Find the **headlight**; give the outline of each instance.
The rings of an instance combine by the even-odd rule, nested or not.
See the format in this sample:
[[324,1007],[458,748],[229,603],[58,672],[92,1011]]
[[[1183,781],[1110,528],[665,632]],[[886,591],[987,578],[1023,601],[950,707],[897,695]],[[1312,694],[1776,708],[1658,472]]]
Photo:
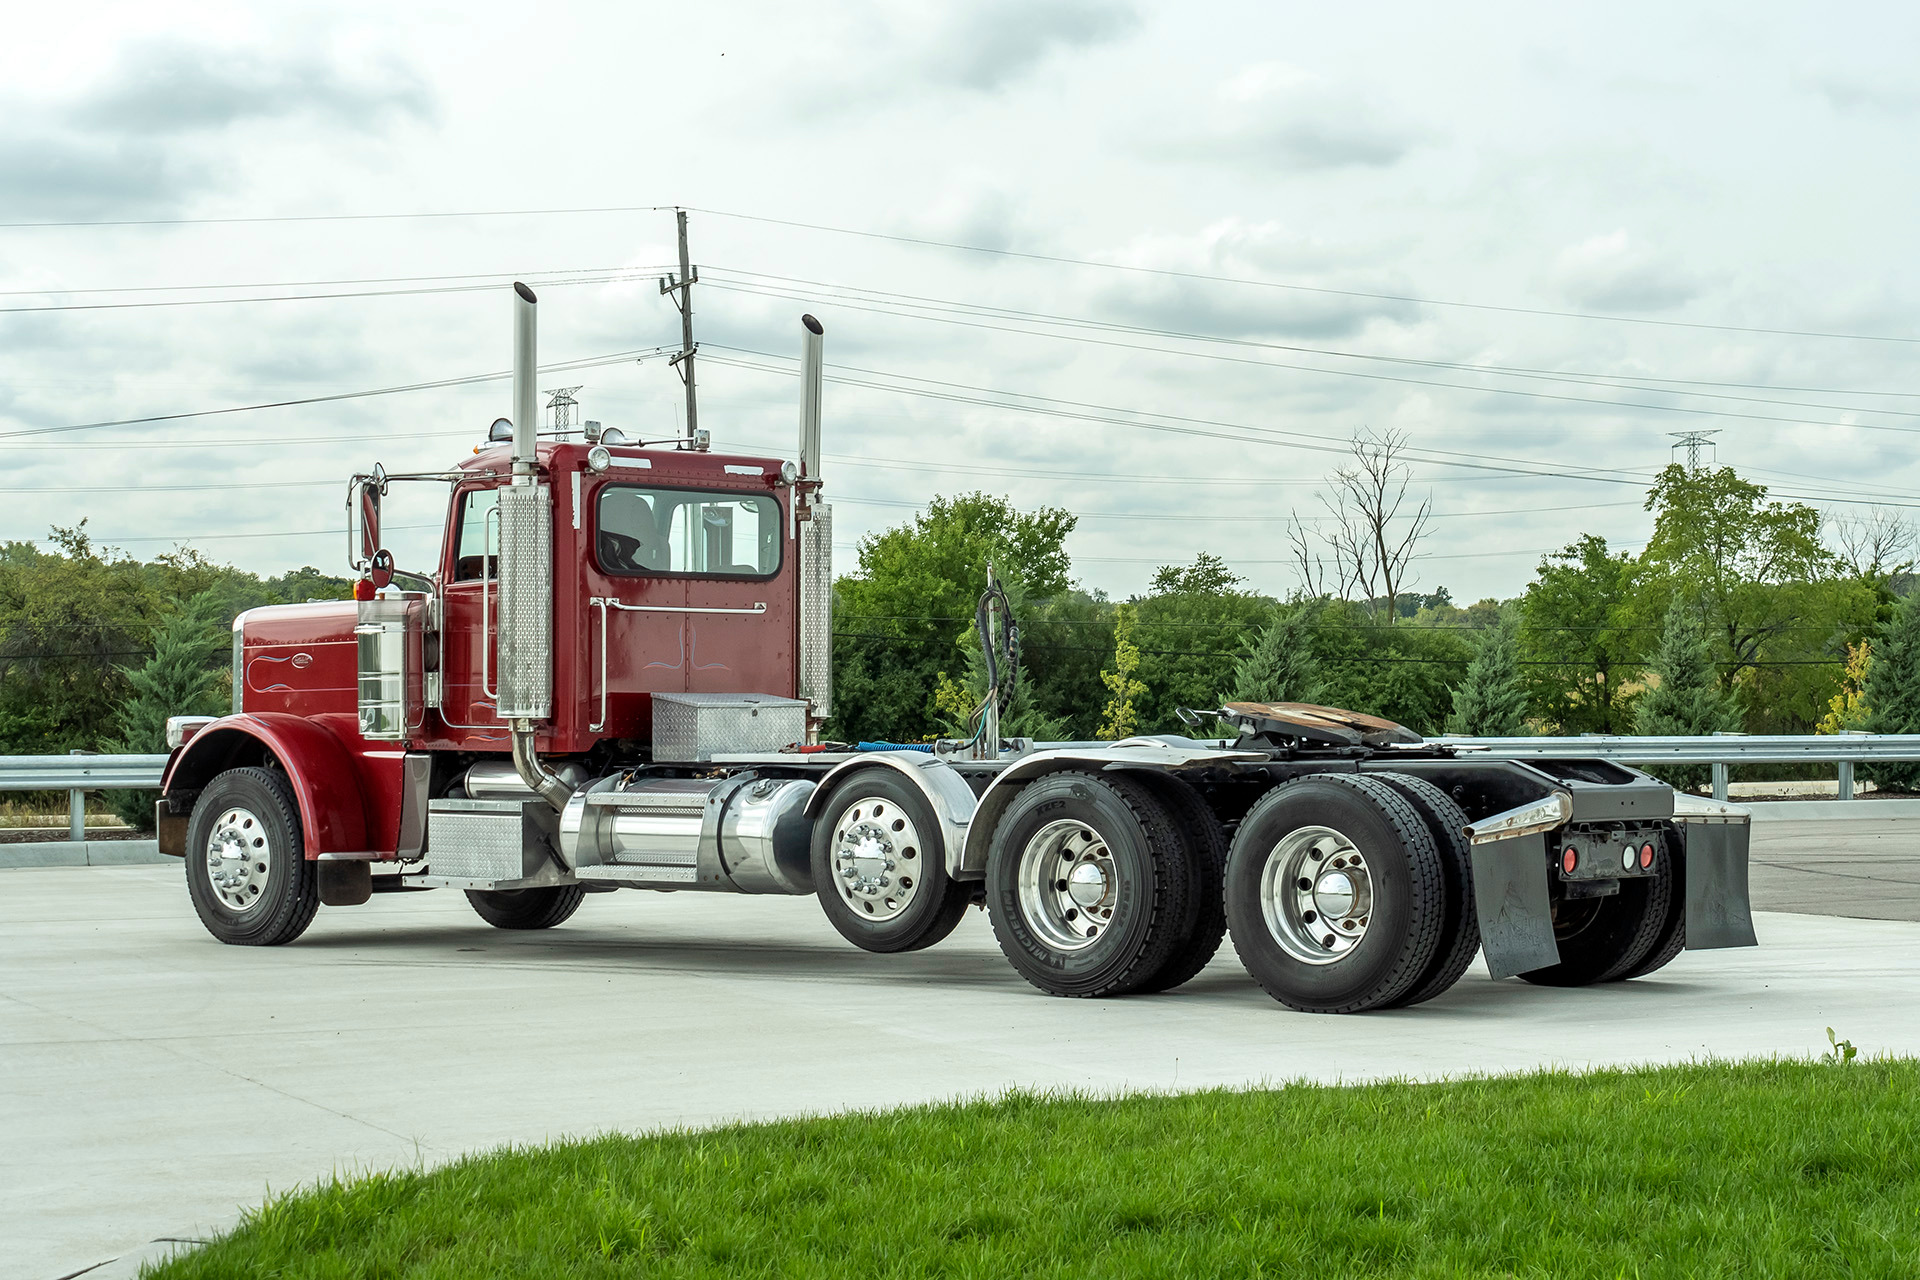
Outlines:
[[604,445],[597,445],[589,451],[587,458],[589,468],[596,473],[603,473],[611,466],[611,453]]

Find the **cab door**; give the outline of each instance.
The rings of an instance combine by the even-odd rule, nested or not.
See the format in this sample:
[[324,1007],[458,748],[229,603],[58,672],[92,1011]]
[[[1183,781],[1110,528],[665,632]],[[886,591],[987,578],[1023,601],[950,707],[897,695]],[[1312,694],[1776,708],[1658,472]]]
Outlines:
[[443,570],[443,615],[441,635],[442,700],[440,714],[450,744],[472,750],[498,749],[509,744],[508,726],[496,716],[499,522],[496,485],[485,483],[455,490]]

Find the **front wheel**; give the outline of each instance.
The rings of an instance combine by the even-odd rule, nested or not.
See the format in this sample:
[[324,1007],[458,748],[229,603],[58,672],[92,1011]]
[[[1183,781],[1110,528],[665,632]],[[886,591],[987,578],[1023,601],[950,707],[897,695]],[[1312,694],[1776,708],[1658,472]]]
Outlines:
[[957,926],[972,898],[972,889],[947,875],[941,829],[929,803],[912,785],[882,767],[857,772],[840,784],[812,828],[811,863],[816,895],[828,920],[843,937],[870,953],[895,953],[927,948],[946,938]]
[[314,864],[305,859],[301,819],[294,793],[283,773],[251,767],[230,770],[215,777],[199,796],[189,821],[185,867],[190,897],[204,926],[217,940],[234,945],[280,945],[297,939],[311,923],[320,903]]
[[468,890],[466,895],[475,912],[487,923],[497,928],[513,930],[536,930],[557,926],[571,917],[581,904],[586,892],[586,886],[575,884],[510,890]]
[[1229,929],[1239,955],[1253,977],[1273,998],[1298,1011],[1325,1013],[1359,1012],[1393,1004],[1428,976],[1447,923],[1446,877],[1432,834],[1418,812],[1389,784],[1364,775],[1315,775],[1276,787],[1253,806],[1236,831],[1226,868],[1225,897]]

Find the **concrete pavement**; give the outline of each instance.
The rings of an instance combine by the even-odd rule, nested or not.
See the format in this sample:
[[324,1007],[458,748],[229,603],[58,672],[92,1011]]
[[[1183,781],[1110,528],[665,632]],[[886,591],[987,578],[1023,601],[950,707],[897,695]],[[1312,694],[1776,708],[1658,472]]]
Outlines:
[[1053,1000],[1027,987],[1004,962],[978,912],[944,945],[912,956],[874,957],[846,946],[809,901],[627,892],[591,897],[569,925],[536,935],[492,931],[452,891],[380,896],[365,908],[324,910],[301,943],[274,949],[223,948],[203,934],[176,866],[27,869],[0,873],[0,1231],[12,1275],[59,1277],[165,1236],[193,1235],[230,1223],[240,1207],[336,1171],[435,1163],[476,1148],[578,1134],[906,1103],[1027,1086],[1117,1090],[1404,1074],[1414,1076],[1822,1050],[1828,1024],[1869,1052],[1920,1052],[1920,924],[1762,915],[1760,949],[1685,955],[1654,979],[1581,991],[1553,991],[1473,973],[1444,998],[1410,1011],[1346,1018],[1291,1014],[1255,988],[1229,951],[1178,994],[1100,1002]]

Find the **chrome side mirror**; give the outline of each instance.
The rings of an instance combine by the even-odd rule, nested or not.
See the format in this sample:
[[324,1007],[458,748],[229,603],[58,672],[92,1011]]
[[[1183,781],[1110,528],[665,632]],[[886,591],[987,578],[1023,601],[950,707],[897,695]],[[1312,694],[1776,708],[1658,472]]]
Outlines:
[[372,474],[354,477],[354,504],[357,508],[360,528],[359,553],[355,568],[372,562],[381,549],[381,501],[387,489],[388,481],[382,465],[376,464]]

